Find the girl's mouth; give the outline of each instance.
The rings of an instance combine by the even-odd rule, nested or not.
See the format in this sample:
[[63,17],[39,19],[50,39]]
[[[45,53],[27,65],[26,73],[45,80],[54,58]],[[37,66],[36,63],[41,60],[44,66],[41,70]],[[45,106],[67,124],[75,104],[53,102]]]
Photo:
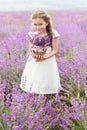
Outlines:
[[43,32],[42,31],[41,29],[39,30],[36,31],[39,33],[39,34]]

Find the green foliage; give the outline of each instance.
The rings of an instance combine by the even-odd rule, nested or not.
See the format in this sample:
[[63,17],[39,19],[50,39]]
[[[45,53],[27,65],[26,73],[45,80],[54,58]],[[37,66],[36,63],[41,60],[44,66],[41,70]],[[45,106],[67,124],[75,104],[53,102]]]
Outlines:
[[72,119],[73,123],[75,124],[74,129],[75,130],[84,130],[84,128],[83,124],[81,120],[78,120]]

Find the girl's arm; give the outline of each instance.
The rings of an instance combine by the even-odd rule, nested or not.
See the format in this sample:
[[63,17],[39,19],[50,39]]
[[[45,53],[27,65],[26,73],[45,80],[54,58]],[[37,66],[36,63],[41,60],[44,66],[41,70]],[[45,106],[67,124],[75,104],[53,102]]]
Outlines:
[[44,55],[44,59],[47,59],[55,55],[58,51],[58,37],[54,37],[52,40],[52,51],[49,53]]
[[31,50],[34,45],[34,43],[29,42],[29,51],[31,55]]
[[33,43],[29,42],[29,51],[31,56],[36,59],[37,58],[39,57],[37,55],[33,53],[31,49],[33,48],[34,44],[35,43],[31,42]]
[[31,49],[34,45],[35,39],[34,35],[33,37],[32,34],[34,32],[30,31],[28,33],[29,45],[29,50],[31,54]]
[[52,43],[52,51],[49,53],[45,55],[44,54],[44,59],[47,59],[55,55],[58,51],[58,46],[60,34],[54,29],[53,30]]

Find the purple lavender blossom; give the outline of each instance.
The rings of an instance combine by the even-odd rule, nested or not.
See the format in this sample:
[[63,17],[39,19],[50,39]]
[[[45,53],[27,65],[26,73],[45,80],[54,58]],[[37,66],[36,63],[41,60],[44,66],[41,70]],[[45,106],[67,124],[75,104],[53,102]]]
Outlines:
[[39,38],[39,36],[36,40],[35,44],[38,46],[43,46],[43,48],[46,43],[45,38],[43,37]]
[[39,46],[45,47],[44,46],[47,44],[45,43],[50,43],[51,42],[51,38],[48,34],[48,36],[44,37],[46,36],[41,37],[37,37],[36,40],[35,44]]
[[[0,18],[2,19],[0,26],[0,61],[0,111],[1,117],[0,119],[5,123],[2,123],[6,125],[10,128],[14,123],[14,128],[15,130],[26,129],[30,130],[33,129],[37,130],[41,127],[43,130],[48,123],[48,129],[57,129],[53,127],[57,126],[58,128],[61,127],[61,129],[68,130],[67,126],[75,126],[75,124],[69,120],[71,119],[71,118],[76,120],[80,119],[84,125],[83,114],[81,113],[87,114],[86,106],[87,105],[82,102],[85,101],[86,103],[87,87],[87,35],[86,37],[87,31],[87,21],[85,18],[87,14],[87,11],[76,13],[78,12],[57,12],[57,15],[54,16],[55,22],[55,27],[59,32],[61,34],[60,41],[61,44],[58,45],[58,51],[57,59],[59,67],[60,74],[62,78],[61,79],[62,86],[67,87],[67,93],[71,95],[69,96],[75,98],[76,101],[70,99],[68,99],[72,101],[72,107],[67,106],[62,102],[61,101],[59,96],[55,103],[55,99],[52,99],[52,101],[49,101],[45,104],[44,105],[45,99],[41,100],[41,97],[39,101],[38,96],[34,96],[23,92],[18,90],[20,78],[26,61],[25,57],[28,49],[27,48],[28,45],[25,38],[27,31],[28,33],[28,27],[31,25],[28,25],[28,20],[29,12],[27,16],[26,13],[22,14],[20,12],[20,16],[16,13],[9,13],[10,17],[6,17],[8,13],[0,13]],[[81,87],[81,94],[80,92],[81,99],[77,100],[78,80]],[[46,43],[50,42],[50,38],[46,37]],[[11,95],[12,93],[12,100],[9,100],[10,98],[9,92]],[[20,30],[20,26],[24,28],[23,30]],[[44,47],[44,41],[43,39],[43,43],[41,43]],[[3,110],[5,114],[6,113],[7,114],[3,115]],[[19,20],[15,21],[15,19],[16,18]],[[33,40],[33,36],[32,38],[32,42]],[[5,98],[6,96],[6,100],[4,100]],[[9,110],[8,108],[7,106],[9,106]],[[36,123],[36,119],[38,119],[37,121]],[[17,29],[15,27],[16,25]],[[25,26],[26,23],[26,28]],[[38,50],[41,51],[43,50]],[[9,105],[10,102],[10,107]],[[50,103],[51,105],[48,104]],[[37,123],[36,125],[34,124]],[[21,126],[18,125],[20,124]]]

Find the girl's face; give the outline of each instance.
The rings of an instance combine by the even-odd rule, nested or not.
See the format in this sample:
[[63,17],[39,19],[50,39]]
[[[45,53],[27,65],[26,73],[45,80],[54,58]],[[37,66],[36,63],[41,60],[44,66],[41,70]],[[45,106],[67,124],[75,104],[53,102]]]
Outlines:
[[32,19],[32,23],[34,30],[38,32],[39,33],[46,32],[46,27],[48,24],[41,18],[34,18],[36,19]]

